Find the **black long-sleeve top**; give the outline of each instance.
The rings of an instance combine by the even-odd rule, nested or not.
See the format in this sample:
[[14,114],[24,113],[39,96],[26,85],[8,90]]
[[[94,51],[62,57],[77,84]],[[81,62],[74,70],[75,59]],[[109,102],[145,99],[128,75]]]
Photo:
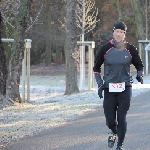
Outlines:
[[142,61],[139,56],[137,49],[132,45],[129,43],[125,42],[126,47],[123,49],[119,50],[115,48],[113,40],[111,40],[111,41],[103,46],[102,46],[97,55],[95,60],[93,69],[94,73],[101,73],[101,66],[104,62],[104,75],[103,80],[108,83],[118,83],[125,82],[126,85],[130,85],[131,76],[130,73],[130,67],[132,63],[138,71],[143,71],[143,66],[144,68]]

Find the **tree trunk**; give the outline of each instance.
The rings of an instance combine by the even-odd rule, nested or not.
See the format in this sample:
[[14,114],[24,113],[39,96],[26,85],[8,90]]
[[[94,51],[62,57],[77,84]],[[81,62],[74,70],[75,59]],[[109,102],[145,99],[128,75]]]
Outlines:
[[78,0],[67,0],[65,1],[66,3],[66,28],[65,26],[66,32],[66,40],[65,47],[66,65],[66,89],[65,94],[69,95],[74,93],[78,93],[79,91],[77,84],[77,74],[76,63],[75,61],[72,57],[72,52],[74,52],[77,48],[77,27],[76,23],[75,12],[77,1]]
[[45,65],[47,66],[51,64],[52,58],[51,60],[52,56],[51,43],[51,10],[52,4],[51,6],[51,1],[48,0],[47,3],[47,27],[46,38],[46,42],[45,57]]
[[6,94],[6,84],[7,72],[6,61],[6,57],[4,53],[4,49],[3,48],[1,39],[2,37],[2,22],[1,11],[0,13],[0,95],[1,95],[5,96]]
[[29,12],[29,8],[30,10],[32,0],[21,0],[20,3],[20,4],[19,12],[16,19],[16,30],[14,36],[14,40],[15,42],[13,43],[11,57],[9,63],[9,70],[7,82],[6,97],[8,99],[13,100],[11,101],[16,101],[21,102],[21,99],[19,90],[20,80],[22,64],[24,48],[25,30],[27,26],[27,18],[26,18]]
[[142,10],[141,7],[141,1],[137,0],[138,1],[132,0],[131,1],[132,8],[134,12],[135,20],[136,25],[139,39],[145,40],[144,39],[146,38],[145,33],[145,22],[144,24],[145,20],[143,19],[144,17],[143,12],[140,10]]
[[12,100],[12,101],[16,101],[21,102],[20,94],[19,91],[20,79],[21,71],[21,67],[23,56],[23,39],[21,39],[21,28],[19,24],[17,24],[16,30],[18,31],[15,31],[14,41],[16,41],[13,44],[12,48],[12,52],[11,57],[9,63],[9,72],[8,76],[7,83],[6,98]]

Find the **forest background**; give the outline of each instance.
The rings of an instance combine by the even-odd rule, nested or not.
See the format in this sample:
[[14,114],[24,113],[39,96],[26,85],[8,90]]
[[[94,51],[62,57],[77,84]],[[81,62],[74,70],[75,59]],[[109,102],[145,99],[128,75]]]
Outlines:
[[[66,94],[70,94],[73,92],[78,92],[78,88],[74,85],[76,85],[76,73],[74,76],[75,65],[75,61],[72,61],[69,57],[71,53],[70,52],[75,50],[75,41],[80,40],[81,30],[75,26],[75,7],[78,0],[6,0],[0,0],[1,15],[0,38],[12,38],[16,41],[12,44],[8,43],[2,44],[2,41],[0,41],[0,47],[1,51],[0,62],[1,82],[0,93],[4,101],[4,96],[7,100],[14,101],[21,101],[19,90],[20,79],[21,73],[21,67],[23,56],[24,47],[23,40],[27,38],[28,39],[32,39],[31,58],[31,65],[38,65],[42,64],[48,66],[54,63],[59,65],[60,64],[65,64],[67,61],[66,83]],[[112,34],[113,26],[117,21],[124,21],[127,26],[126,40],[138,47],[138,40],[150,39],[150,28],[148,25],[150,22],[150,0],[95,0],[95,7],[98,8],[97,20],[96,25],[93,30],[85,34],[85,41],[94,41],[96,46],[95,49],[95,54],[100,49],[101,45],[105,43],[112,38]],[[15,3],[17,5],[11,5]],[[147,11],[147,17],[145,16]],[[66,40],[68,42],[66,45]]]
[[[41,8],[41,4],[43,4],[43,9],[42,7],[41,13],[38,18],[38,22],[33,26],[31,30],[28,31],[28,37],[32,39],[31,60],[31,64],[36,64],[43,63],[48,66],[51,63],[55,63],[60,64],[65,63],[64,47],[65,45],[65,23],[64,19],[65,13],[63,5],[65,4],[59,0],[52,0],[49,2],[46,0],[34,0],[31,9],[31,15],[34,19]],[[113,26],[116,22],[120,20],[126,22],[127,28],[126,40],[138,47],[138,40],[145,40],[145,29],[146,25],[145,18],[145,12],[146,8],[145,4],[145,0],[134,0],[132,3],[132,0],[95,0],[95,6],[98,10],[97,20],[100,20],[96,23],[96,27],[90,32],[85,34],[85,41],[95,41],[96,43],[95,52],[97,52],[101,45],[109,41],[112,37],[112,32]],[[150,8],[149,4],[148,11],[150,13]],[[150,34],[148,34],[148,39],[150,38]],[[78,36],[78,42],[81,38]],[[78,31],[78,35],[82,32]],[[150,18],[148,23],[150,23]]]
[[[64,4],[63,0],[33,0],[30,12],[30,21],[35,21],[31,29],[27,31],[26,38],[32,39],[31,58],[31,65],[36,64],[44,63],[46,65],[50,65],[51,63],[55,63],[60,64],[65,63],[65,56],[64,52],[65,40],[65,19],[64,21],[65,15]],[[90,32],[85,34],[85,41],[95,41],[96,43],[95,52],[99,50],[100,46],[108,41],[112,38],[112,34],[113,26],[117,21],[123,21],[126,23],[128,30],[127,28],[126,40],[138,47],[138,40],[145,40],[145,36],[146,20],[145,22],[146,13],[145,15],[146,5],[145,0],[133,0],[135,1],[129,0],[95,0],[95,6],[98,10],[97,20],[100,20],[96,23],[96,27]],[[10,33],[6,35],[4,30],[3,37],[6,38],[13,38],[13,34]],[[148,1],[148,13],[150,13],[150,9],[149,0]],[[148,25],[150,22],[150,15],[148,15]],[[150,34],[148,34],[148,39],[150,39]],[[78,31],[78,35],[82,32]],[[80,40],[80,37],[78,36],[78,41]]]

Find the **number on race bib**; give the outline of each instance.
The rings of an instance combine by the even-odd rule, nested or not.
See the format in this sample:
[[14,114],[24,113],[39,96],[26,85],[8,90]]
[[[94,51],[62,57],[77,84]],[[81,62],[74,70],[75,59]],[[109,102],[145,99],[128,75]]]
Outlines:
[[122,83],[118,83],[120,84],[112,84],[112,87],[115,88],[122,88]]
[[121,83],[109,83],[109,92],[121,92],[125,90],[125,82]]

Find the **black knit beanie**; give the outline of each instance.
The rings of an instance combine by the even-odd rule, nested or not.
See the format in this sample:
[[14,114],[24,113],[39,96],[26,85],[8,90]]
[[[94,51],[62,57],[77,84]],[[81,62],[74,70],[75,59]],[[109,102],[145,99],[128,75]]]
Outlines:
[[120,29],[126,31],[127,29],[127,27],[124,22],[118,22],[115,24],[114,25],[113,31],[116,29]]

